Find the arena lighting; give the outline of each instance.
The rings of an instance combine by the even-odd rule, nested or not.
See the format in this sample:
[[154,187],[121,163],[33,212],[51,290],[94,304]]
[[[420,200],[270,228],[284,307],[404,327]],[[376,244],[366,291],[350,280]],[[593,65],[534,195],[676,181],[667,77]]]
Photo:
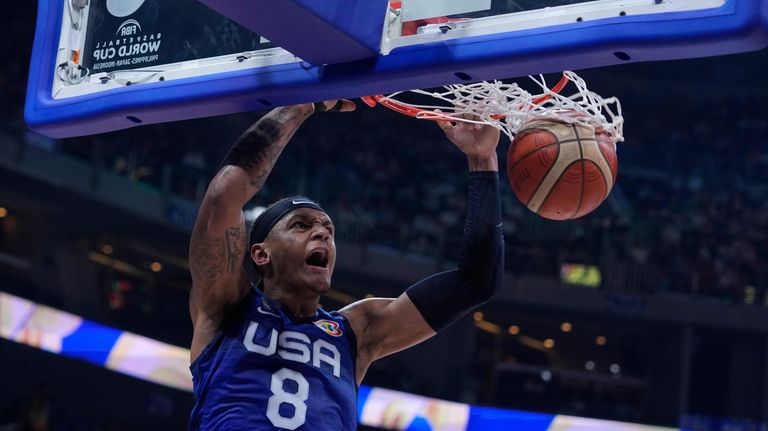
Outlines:
[[[85,361],[95,365],[149,382],[188,392],[192,392],[192,379],[189,370],[189,350],[89,321],[78,316],[35,303],[0,291],[0,337],[52,353]],[[578,417],[493,408],[453,402],[392,390],[361,385],[358,392],[359,420],[362,425],[398,430],[415,429],[415,425],[430,424],[434,430],[438,424],[455,431],[493,431],[503,429],[517,429],[529,431],[679,431],[679,428],[665,428]],[[551,371],[545,370],[539,375],[544,379],[553,377]]]
[[114,250],[112,246],[109,244],[104,244],[100,249],[103,254],[110,255],[112,254]]
[[127,274],[138,277],[144,277],[149,276],[147,272],[127,262],[102,254],[95,252],[89,252],[88,255],[89,260],[104,266],[106,266]]
[[543,346],[548,349],[550,349],[554,347],[555,343],[553,339],[549,338],[543,341]]
[[548,370],[542,370],[540,374],[541,379],[545,382],[550,382],[552,379],[552,372]]
[[482,312],[478,311],[473,314],[473,319],[476,321],[482,321],[484,316]]
[[489,322],[485,320],[480,320],[475,322],[475,326],[480,329],[493,334],[497,334],[501,333],[501,327],[493,323]]
[[586,362],[585,367],[588,371],[594,371],[596,367],[596,363],[593,361],[590,360]]
[[607,338],[604,336],[598,336],[597,338],[596,336],[595,343],[599,346],[603,346],[607,344]]
[[8,212],[6,208],[2,207],[0,207],[0,218],[5,218],[8,214]]
[[563,322],[560,327],[563,333],[564,332],[568,333],[569,332],[572,330],[573,326],[571,323],[567,322]]
[[744,297],[743,299],[744,303],[749,304],[754,304],[756,300],[757,294],[757,289],[753,286],[749,285],[744,288]]
[[598,266],[590,265],[564,263],[561,267],[560,275],[561,281],[565,284],[573,285],[596,288],[600,286],[602,278],[602,274]]
[[520,330],[519,326],[515,325],[511,325],[508,329],[508,333],[511,335],[515,335],[519,334]]
[[161,263],[156,261],[155,261],[150,264],[150,269],[154,272],[160,272],[162,269],[163,268]]
[[0,291],[0,337],[56,354],[82,360],[107,369],[165,386],[186,391],[192,391],[192,383],[189,368],[189,350],[87,320],[79,316],[41,305]]

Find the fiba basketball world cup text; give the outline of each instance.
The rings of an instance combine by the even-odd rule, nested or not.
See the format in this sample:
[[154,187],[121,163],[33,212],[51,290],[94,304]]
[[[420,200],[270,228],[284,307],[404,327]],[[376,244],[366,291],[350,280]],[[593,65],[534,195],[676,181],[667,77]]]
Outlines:
[[115,39],[97,42],[93,52],[94,63],[92,67],[94,71],[124,66],[135,67],[158,60],[162,40],[162,33],[146,34],[142,35],[141,25],[135,20],[131,19],[122,23],[117,30]]

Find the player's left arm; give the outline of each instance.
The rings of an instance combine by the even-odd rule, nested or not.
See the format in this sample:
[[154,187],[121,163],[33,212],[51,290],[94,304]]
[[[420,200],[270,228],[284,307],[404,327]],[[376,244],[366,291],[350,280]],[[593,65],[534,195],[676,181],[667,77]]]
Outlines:
[[417,344],[429,338],[479,305],[489,300],[501,286],[504,267],[504,245],[501,230],[501,208],[498,179],[498,162],[496,151],[499,138],[499,131],[492,126],[460,123],[439,123],[449,139],[467,155],[469,166],[469,186],[468,207],[458,268],[431,276],[413,285],[396,299],[375,298],[359,301],[341,310],[350,323],[357,337],[357,378],[358,384],[373,361]]

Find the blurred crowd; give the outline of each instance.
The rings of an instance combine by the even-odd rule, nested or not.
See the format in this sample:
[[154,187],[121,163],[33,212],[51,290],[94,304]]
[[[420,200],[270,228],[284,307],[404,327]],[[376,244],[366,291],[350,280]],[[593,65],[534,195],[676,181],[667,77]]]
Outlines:
[[[735,63],[732,83],[707,82],[707,75],[690,77],[683,86],[664,82],[663,77],[644,77],[629,70],[617,95],[623,102],[626,119],[626,142],[619,145],[619,174],[616,188],[599,209],[580,220],[553,223],[531,213],[517,201],[506,184],[502,186],[508,270],[517,275],[557,277],[564,262],[597,265],[602,273],[602,288],[633,292],[674,291],[712,296],[740,302],[764,303],[768,286],[768,254],[766,236],[768,218],[768,154],[763,150],[768,130],[768,108],[755,100],[766,100],[767,89],[738,74],[750,70]],[[254,204],[264,205],[284,195],[304,193],[320,201],[335,219],[341,240],[387,247],[418,257],[453,259],[457,255],[465,209],[465,163],[433,125],[363,106],[354,114],[311,119],[297,135]],[[15,61],[0,69],[0,99],[12,102],[0,104],[0,136],[86,159],[103,169],[198,202],[228,147],[258,114],[246,114],[177,123],[146,126],[108,134],[55,141],[29,131],[24,127],[22,111],[26,70],[25,62]],[[7,46],[21,58],[28,54],[32,32],[23,16],[9,21],[28,39]],[[611,87],[610,71],[586,76],[592,88]],[[741,63],[766,64],[765,52]],[[498,146],[503,168],[508,143]]]
[[[668,101],[662,113],[632,112],[632,96],[624,98],[627,121],[626,143],[619,144],[619,174],[616,188],[597,211],[576,221],[552,222],[535,215],[516,200],[502,172],[503,207],[508,269],[517,276],[557,277],[564,263],[596,265],[602,271],[602,288],[638,293],[673,291],[713,296],[739,302],[763,302],[768,284],[768,254],[766,236],[768,224],[768,155],[760,150],[768,130],[768,111],[762,104],[743,109],[746,99],[733,97],[724,104],[712,106],[684,101]],[[460,242],[465,209],[466,169],[463,159],[432,124],[361,106],[357,113],[311,119],[296,136],[254,204],[265,205],[285,195],[305,193],[323,204],[337,223],[340,240],[389,248],[417,257],[455,260]],[[257,115],[238,115],[197,121],[147,126],[103,135],[54,141],[29,131],[17,122],[10,129],[14,138],[91,161],[102,169],[198,202],[228,147]],[[504,142],[498,149],[503,168],[508,143]],[[9,118],[19,118],[19,112],[13,112]]]
[[[602,272],[603,288],[636,293],[671,291],[712,296],[739,302],[763,302],[768,281],[768,240],[768,156],[759,150],[768,132],[768,111],[763,105],[741,109],[747,98],[730,97],[727,103],[715,106],[670,100],[658,115],[627,115],[626,143],[619,144],[619,178],[611,195],[599,209],[582,219],[564,222],[547,221],[527,210],[512,194],[502,173],[503,207],[508,269],[517,276],[557,277],[563,263],[595,264]],[[359,113],[311,119],[294,139],[255,204],[264,205],[285,195],[304,193],[320,201],[335,219],[341,240],[386,247],[417,257],[454,260],[458,253],[465,210],[466,166],[461,156],[432,124],[361,106]],[[166,189],[192,200],[199,200],[228,146],[255,116],[242,115],[225,118],[144,127],[105,135],[56,141],[54,149],[83,158],[139,182]],[[503,171],[507,145],[505,141],[498,149]],[[625,110],[632,112],[632,96],[625,97]]]

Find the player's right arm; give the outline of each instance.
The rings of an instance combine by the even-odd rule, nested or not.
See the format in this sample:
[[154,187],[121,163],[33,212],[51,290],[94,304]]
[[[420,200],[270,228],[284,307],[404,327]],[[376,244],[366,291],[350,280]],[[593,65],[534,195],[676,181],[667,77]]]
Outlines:
[[496,151],[499,139],[499,131],[490,125],[478,125],[460,122],[454,123],[438,123],[451,141],[466,155],[469,169],[469,192],[467,198],[467,213],[457,268],[431,276],[411,286],[396,299],[372,298],[356,302],[341,310],[354,330],[357,342],[356,376],[359,384],[362,380],[369,365],[376,360],[424,341],[492,297],[501,288],[504,269],[504,247],[501,219],[501,204],[498,176],[498,157]]
[[[261,118],[238,139],[225,158],[223,165],[209,185],[198,213],[190,242],[189,261],[193,284],[190,297],[190,312],[194,328],[190,357],[193,361],[216,334],[226,309],[244,297],[250,288],[242,266],[248,243],[242,208],[262,187],[283,149],[299,127],[315,111],[312,104],[276,108]],[[340,110],[352,110],[351,102],[344,102]]]

